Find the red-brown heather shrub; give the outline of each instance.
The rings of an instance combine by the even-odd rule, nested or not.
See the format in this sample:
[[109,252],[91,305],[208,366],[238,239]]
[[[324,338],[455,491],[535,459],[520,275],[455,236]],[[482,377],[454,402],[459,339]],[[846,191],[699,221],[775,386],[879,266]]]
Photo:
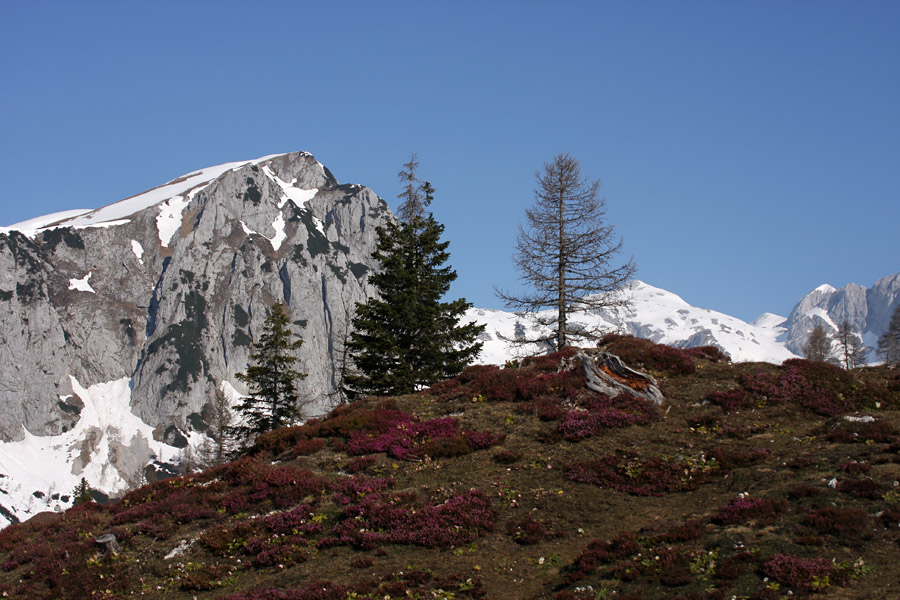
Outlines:
[[717,446],[707,451],[707,456],[711,459],[715,459],[722,469],[727,470],[755,465],[766,460],[771,457],[771,452],[766,448],[736,448],[725,446]]
[[520,519],[510,521],[507,525],[507,534],[512,537],[517,544],[524,545],[531,545],[539,543],[548,537],[548,532],[543,523],[528,516]]
[[508,465],[516,462],[522,458],[521,453],[503,449],[496,452],[492,455],[492,459],[497,463],[503,465]]
[[626,558],[640,552],[641,548],[633,533],[623,532],[611,540],[594,540],[580,553],[572,563],[562,570],[566,573],[565,582],[569,584],[573,583],[596,571],[600,565],[609,563],[619,559]]
[[706,429],[714,429],[720,426],[720,418],[717,416],[709,413],[691,416],[686,419],[687,425],[692,428],[697,429],[705,428]]
[[406,460],[429,456],[433,458],[459,456],[494,445],[502,441],[503,437],[486,432],[464,431],[457,420],[451,416],[419,422],[407,415],[387,428],[374,434],[364,431],[356,431],[351,434],[347,448],[348,454],[357,455],[384,452],[395,458]]
[[699,485],[699,477],[693,477],[689,466],[680,460],[652,457],[648,458],[614,455],[608,455],[597,459],[571,464],[565,467],[567,477],[571,480],[611,488],[624,493],[641,496],[660,496],[671,493],[694,489]]
[[782,404],[795,404],[822,416],[835,416],[845,414],[856,408],[874,407],[877,402],[885,403],[890,401],[890,393],[880,387],[873,387],[856,380],[853,374],[828,363],[798,359],[791,359],[784,362],[778,372],[760,371],[742,374],[739,379],[743,388],[767,402]]
[[721,581],[732,581],[739,578],[746,568],[750,564],[754,561],[754,555],[749,552],[743,551],[730,556],[724,557],[716,564],[715,571],[713,575],[714,579]]
[[827,441],[834,443],[880,443],[891,444],[900,441],[900,431],[890,424],[882,420],[877,420],[873,422],[850,422],[844,421],[828,426]]
[[654,543],[676,543],[689,541],[697,539],[701,537],[705,530],[705,526],[702,520],[697,519],[688,521],[671,527],[662,533],[653,537]]
[[378,493],[369,494],[354,504],[344,507],[344,519],[317,543],[320,549],[343,545],[364,550],[370,550],[386,544],[405,544],[436,548],[447,548],[468,543],[481,534],[493,529],[497,515],[486,495],[477,489],[452,497],[442,504],[418,506],[410,505],[407,500],[396,495],[386,497]]
[[313,438],[309,439],[299,439],[291,449],[291,456],[305,456],[313,454],[317,452],[323,448],[325,444],[325,440],[318,438]]
[[350,563],[351,567],[358,569],[365,569],[374,566],[374,560],[371,556],[365,555],[360,555],[352,560]]
[[554,372],[558,371],[565,365],[567,360],[571,358],[577,354],[579,348],[567,346],[562,349],[552,353],[524,358],[521,363],[521,368],[529,368],[541,372]]
[[712,362],[730,362],[730,358],[719,348],[715,346],[699,346],[685,349],[685,352],[690,356],[696,358],[700,358],[708,360]]
[[377,461],[375,457],[371,456],[360,456],[349,459],[345,468],[346,472],[352,474],[358,473],[364,471],[374,465]]
[[882,498],[883,494],[887,491],[888,487],[870,478],[864,478],[860,479],[848,478],[839,481],[836,488],[839,492],[847,494],[854,497],[877,500]]
[[844,578],[837,567],[830,560],[823,558],[805,558],[784,554],[775,554],[762,564],[761,569],[763,574],[780,584],[793,590],[802,591],[812,591],[828,577],[830,584],[840,584]]
[[885,510],[884,509],[879,517],[886,528],[897,530],[896,529],[900,528],[900,505],[894,504],[888,506]]
[[796,457],[795,457],[788,461],[787,466],[792,469],[801,469],[810,467],[816,465],[818,461],[815,457],[808,455],[801,455]]
[[253,591],[241,592],[224,597],[223,600],[345,600],[354,590],[347,586],[333,583],[329,581],[317,581],[301,589],[286,589],[266,588]]
[[752,522],[762,525],[774,522],[778,515],[787,510],[789,504],[783,499],[771,499],[759,497],[740,496],[733,499],[729,504],[719,508],[712,518],[713,522],[724,524],[744,524]]
[[745,389],[741,388],[734,388],[729,390],[719,391],[714,391],[707,395],[706,400],[711,403],[721,407],[726,412],[731,412],[742,408],[751,407],[755,405]]
[[633,368],[641,368],[671,374],[690,374],[696,371],[695,356],[699,355],[706,356],[706,351],[693,352],[653,343],[649,340],[628,336],[623,336],[615,334],[608,334],[601,339],[600,345],[605,346],[608,351],[618,356],[627,364]]
[[819,533],[830,534],[836,536],[854,536],[863,533],[869,526],[867,513],[863,509],[855,507],[828,507],[813,510],[806,514],[801,522],[805,525],[814,529]]
[[277,456],[295,447],[297,443],[307,437],[309,430],[309,426],[296,426],[282,428],[266,432],[258,436],[253,445],[246,454],[253,455],[262,453]]
[[604,429],[626,427],[633,425],[645,425],[655,420],[659,414],[655,404],[649,401],[626,393],[613,398],[600,394],[593,394],[583,402],[584,408],[568,411],[558,426],[558,431],[566,440],[575,442],[597,435]]

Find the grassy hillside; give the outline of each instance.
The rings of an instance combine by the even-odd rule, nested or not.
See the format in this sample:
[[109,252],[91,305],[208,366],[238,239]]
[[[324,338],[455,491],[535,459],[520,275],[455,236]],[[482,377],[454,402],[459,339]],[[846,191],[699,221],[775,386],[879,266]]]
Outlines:
[[[0,532],[0,594],[22,598],[350,599],[355,598],[783,598],[814,594],[826,598],[889,598],[900,589],[900,374],[882,367],[847,373],[829,365],[797,360],[783,364],[730,364],[712,348],[681,351],[631,338],[608,337],[604,347],[657,378],[667,401],[659,407],[627,395],[612,399],[586,390],[579,360],[569,351],[505,367],[471,367],[459,377],[416,395],[368,400],[339,408],[323,420],[267,434],[240,460],[208,471],[153,483],[110,505],[83,504],[62,515],[43,515]],[[104,533],[114,533],[121,548],[117,555],[103,550],[94,540]]]

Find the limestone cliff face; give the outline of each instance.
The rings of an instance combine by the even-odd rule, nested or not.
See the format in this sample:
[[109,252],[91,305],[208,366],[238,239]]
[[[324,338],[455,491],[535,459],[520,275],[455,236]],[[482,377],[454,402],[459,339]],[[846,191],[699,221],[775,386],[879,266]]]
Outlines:
[[0,438],[5,441],[22,439],[25,427],[33,435],[58,435],[78,422],[84,402],[73,390],[72,377],[83,387],[130,377],[132,412],[154,428],[157,440],[178,445],[191,430],[202,430],[204,409],[223,382],[241,392],[245,389],[234,375],[246,368],[251,344],[262,327],[268,305],[284,301],[296,334],[305,341],[300,353],[301,368],[310,375],[301,385],[308,415],[322,412],[330,403],[335,384],[334,344],[352,305],[367,298],[366,276],[370,268],[376,228],[393,218],[385,203],[366,187],[341,184],[308,153],[293,153],[196,172],[135,197],[31,232],[0,232]]
[[846,320],[859,335],[870,350],[869,360],[879,360],[873,351],[879,337],[886,331],[890,318],[900,301],[900,273],[881,278],[870,288],[851,283],[839,289],[825,284],[810,292],[795,305],[784,325],[786,330],[782,340],[790,350],[800,355],[812,330],[820,324],[830,333],[836,332],[839,325]]

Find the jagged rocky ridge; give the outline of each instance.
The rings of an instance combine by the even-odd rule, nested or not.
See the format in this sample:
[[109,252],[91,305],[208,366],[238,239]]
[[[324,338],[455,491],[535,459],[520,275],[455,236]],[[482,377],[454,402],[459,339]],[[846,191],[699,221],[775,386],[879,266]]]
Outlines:
[[171,458],[205,429],[209,405],[216,389],[223,389],[232,398],[245,388],[234,376],[246,368],[251,342],[265,319],[267,304],[284,301],[297,334],[302,337],[301,366],[310,375],[301,385],[307,413],[316,414],[332,403],[329,394],[335,387],[334,339],[354,304],[367,298],[366,273],[371,269],[376,227],[393,218],[386,204],[370,188],[342,184],[311,155],[301,151],[197,171],[127,200],[53,223],[40,222],[23,231],[8,228],[0,234],[0,399],[4,408],[0,412],[0,490],[13,494],[15,472],[26,478],[33,469],[10,444],[32,444],[48,463],[66,456],[65,477],[56,472],[57,495],[63,496],[82,475],[109,494],[120,490],[149,462]]
[[783,340],[787,348],[800,355],[810,333],[816,325],[822,324],[829,333],[835,333],[842,322],[848,321],[856,332],[861,334],[863,342],[870,351],[869,360],[878,360],[874,353],[879,337],[886,331],[892,314],[900,302],[900,272],[879,279],[872,287],[868,288],[852,283],[840,288],[823,285],[810,292],[796,304],[784,324],[786,331]]

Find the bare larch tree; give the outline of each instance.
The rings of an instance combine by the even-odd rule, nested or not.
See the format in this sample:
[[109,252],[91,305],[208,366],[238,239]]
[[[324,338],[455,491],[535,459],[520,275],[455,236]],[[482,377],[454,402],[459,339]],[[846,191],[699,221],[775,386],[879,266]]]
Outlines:
[[423,218],[427,204],[422,181],[416,177],[415,172],[419,165],[416,153],[412,153],[408,162],[403,165],[405,169],[398,172],[398,177],[401,181],[402,191],[397,197],[402,201],[398,209],[398,216],[403,222],[410,223],[419,218]]
[[535,339],[516,340],[525,343],[548,343],[558,349],[578,341],[597,339],[603,333],[574,322],[570,318],[573,314],[607,310],[617,311],[628,307],[629,299],[620,291],[637,270],[633,258],[617,265],[617,257],[621,254],[623,241],[615,236],[614,227],[606,222],[606,200],[599,196],[600,181],[587,179],[581,175],[579,161],[568,154],[558,154],[536,174],[535,204],[526,211],[527,229],[520,225],[514,261],[520,273],[520,280],[534,291],[516,295],[497,290],[498,295],[510,308],[528,313],[539,324],[556,330]]

